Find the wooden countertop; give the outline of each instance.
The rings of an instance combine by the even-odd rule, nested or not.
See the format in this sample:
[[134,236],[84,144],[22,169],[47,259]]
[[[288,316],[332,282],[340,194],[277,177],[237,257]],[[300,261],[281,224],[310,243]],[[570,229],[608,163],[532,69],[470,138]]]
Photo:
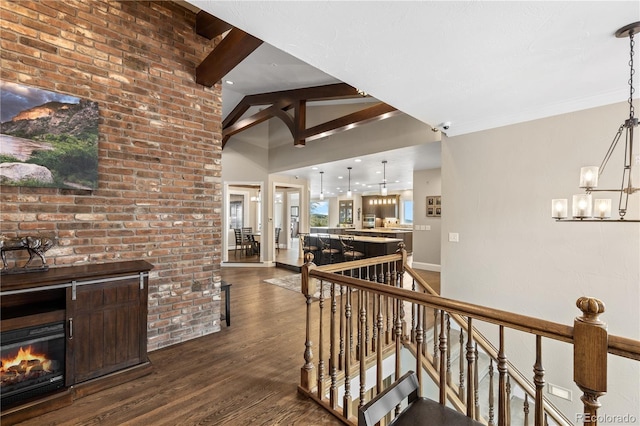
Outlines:
[[[385,237],[381,237],[363,236],[353,235],[355,241],[367,243],[388,243],[401,242],[404,241],[400,238]],[[338,240],[340,235],[336,234],[330,234],[330,238],[334,240]],[[310,237],[317,237],[322,234],[312,233],[314,234],[309,234]]]
[[66,285],[70,286],[72,280],[78,281],[91,279],[100,276],[106,276],[110,277],[129,274],[149,271],[153,269],[153,265],[143,260],[135,260],[133,261],[125,261],[97,264],[88,264],[60,267],[53,267],[46,271],[41,271],[26,273],[2,275],[0,282],[0,294],[7,292],[17,291],[38,288],[46,286]]
[[414,231],[410,229],[388,228],[364,228],[362,229],[348,230],[350,234],[354,232],[361,233],[374,233],[378,234],[383,233],[395,234],[402,233],[411,233]]

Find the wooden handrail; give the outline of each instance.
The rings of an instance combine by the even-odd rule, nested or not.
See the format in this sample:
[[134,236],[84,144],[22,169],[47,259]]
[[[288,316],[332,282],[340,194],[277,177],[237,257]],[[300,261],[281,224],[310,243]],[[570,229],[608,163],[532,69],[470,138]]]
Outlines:
[[569,343],[573,343],[573,327],[506,311],[488,308],[483,306],[427,294],[414,292],[414,291],[401,288],[386,286],[382,287],[377,283],[373,283],[346,276],[323,271],[318,268],[309,271],[309,277],[320,279],[326,281],[340,283],[355,288],[383,295],[390,295],[408,302],[423,304],[432,308],[445,310],[454,313],[479,319],[483,321],[534,334]]
[[[479,420],[477,367],[472,368],[477,357],[470,345],[472,341],[480,341],[484,351],[494,358],[497,352],[493,346],[472,327],[472,319],[500,326],[501,333],[497,367],[499,372],[499,422],[504,423],[509,416],[510,405],[503,403],[511,388],[506,375],[517,371],[506,358],[503,339],[504,327],[536,335],[536,358],[534,386],[523,376],[513,376],[522,388],[537,401],[535,415],[537,426],[547,414],[539,406],[541,402],[556,421],[553,404],[543,401],[544,372],[541,356],[541,337],[572,344],[574,353],[574,381],[583,393],[585,425],[592,425],[600,405],[598,398],[606,393],[606,373],[607,353],[633,360],[640,361],[640,341],[624,337],[608,335],[605,324],[597,318],[604,310],[604,304],[595,298],[580,297],[576,304],[583,316],[576,317],[573,326],[438,296],[406,263],[406,252],[401,248],[396,254],[322,266],[315,266],[312,254],[306,254],[302,272],[302,292],[307,300],[307,322],[311,317],[312,300],[317,282],[348,288],[345,309],[345,327],[357,327],[347,331],[346,340],[357,342],[353,358],[360,361],[359,368],[362,377],[365,366],[362,362],[367,358],[369,325],[373,326],[379,342],[385,335],[388,344],[391,335],[396,347],[395,375],[400,371],[399,357],[401,344],[415,343],[419,353],[415,361],[421,364],[425,318],[417,319],[417,329],[414,318],[425,315],[424,306],[440,313],[440,334],[434,337],[433,367],[438,371],[441,403],[448,398],[441,393],[443,386],[456,395],[458,391],[449,388],[448,336],[444,332],[444,313],[450,315],[465,329],[465,316],[469,323],[467,351],[468,371],[467,404],[472,404],[470,387],[474,387],[475,411],[468,415]],[[305,363],[303,367],[300,390],[311,396],[311,386],[316,374],[312,361],[310,332],[308,323],[305,344]],[[346,385],[341,420],[348,424],[352,422],[352,398]],[[406,272],[419,285],[425,287],[429,294],[406,289],[403,281]],[[350,361],[350,347],[347,347],[345,381],[349,381]],[[404,318],[407,304],[411,304],[411,320],[408,324]],[[359,400],[363,403],[365,388],[361,381]],[[324,391],[312,397],[322,403]],[[373,301],[371,314],[366,306],[369,300]],[[439,354],[435,353],[437,340],[439,340]],[[462,351],[463,330],[459,333]],[[320,372],[325,367],[320,360]],[[357,324],[351,323],[352,314]],[[470,382],[475,372],[474,385]],[[366,315],[372,315],[372,323]],[[441,359],[435,364],[438,354]],[[568,420],[560,414],[562,421]],[[340,313],[341,328],[343,315]]]

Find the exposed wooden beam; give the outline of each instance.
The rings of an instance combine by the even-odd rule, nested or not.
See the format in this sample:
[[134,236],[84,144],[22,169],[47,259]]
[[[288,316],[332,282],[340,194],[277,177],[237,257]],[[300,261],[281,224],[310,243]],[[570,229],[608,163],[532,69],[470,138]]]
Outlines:
[[214,16],[203,10],[202,10],[196,14],[196,33],[210,40],[233,28],[232,25]]
[[[222,142],[223,148],[230,137],[242,131],[250,128],[267,120],[276,116],[281,118],[279,111],[281,112],[291,107],[291,104],[284,101],[281,101],[249,117],[247,117],[223,129],[223,140]],[[284,123],[288,125],[293,134],[292,125],[293,127],[293,120],[289,117],[290,124]]]
[[223,121],[223,129],[231,125],[237,121],[251,106],[270,105],[285,99],[290,100],[292,103],[299,100],[305,100],[309,101],[349,99],[362,97],[355,88],[345,83],[338,83],[328,85],[264,93],[245,96],[228,116]]
[[305,139],[301,137],[300,133],[306,128],[306,100],[298,100],[295,108],[294,121],[295,121],[294,126],[295,129],[293,133],[295,147],[305,147],[306,143]]
[[196,68],[196,82],[205,86],[210,87],[217,83],[225,75],[262,44],[262,40],[258,39],[247,33],[234,27],[222,40],[216,47]]
[[385,103],[378,103],[366,109],[352,113],[328,122],[309,128],[302,132],[301,137],[307,141],[311,141],[358,127],[365,124],[392,117],[403,113],[395,108]]
[[310,101],[327,100],[334,100],[356,98],[362,97],[355,88],[345,83],[338,83],[326,85],[264,93],[247,96],[242,100],[250,105],[261,105],[271,103],[281,99],[304,100]]

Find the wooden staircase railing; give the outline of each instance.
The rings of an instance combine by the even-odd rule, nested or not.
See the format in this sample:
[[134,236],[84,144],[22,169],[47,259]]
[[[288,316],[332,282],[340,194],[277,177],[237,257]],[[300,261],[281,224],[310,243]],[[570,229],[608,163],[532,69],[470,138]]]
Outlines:
[[[598,315],[605,311],[603,303],[593,298],[581,297],[576,303],[582,314],[571,326],[445,298],[414,288],[426,285],[406,263],[406,253],[401,246],[397,254],[318,267],[313,262],[313,256],[307,252],[302,270],[302,292],[306,298],[306,333],[299,391],[315,400],[346,424],[356,424],[357,410],[408,370],[416,371],[422,388],[427,388],[428,379],[422,377],[423,370],[437,377],[438,391],[432,398],[454,407],[468,416],[486,424],[509,425],[511,420],[510,390],[512,377],[516,384],[526,391],[523,404],[524,424],[528,424],[531,409],[535,426],[567,423],[567,419],[557,415],[548,402],[543,400],[544,374],[542,355],[543,338],[574,345],[574,381],[583,394],[584,413],[581,417],[584,425],[597,425],[599,399],[607,390],[606,364],[609,353],[640,362],[640,341],[608,334]],[[536,344],[533,377],[529,381],[511,365],[507,357],[505,328],[534,335]],[[491,401],[486,417],[481,415],[478,402],[479,359],[484,353],[491,359],[487,372],[490,401],[497,398],[497,408]],[[499,336],[496,348],[475,329],[477,321],[498,325]],[[458,340],[459,361],[459,384],[453,383],[451,363],[452,340]],[[451,339],[451,318],[461,329],[458,339]],[[433,354],[428,353],[428,330],[433,330]],[[410,366],[406,356],[408,347],[413,355]],[[405,282],[405,275],[414,279],[410,285]]]

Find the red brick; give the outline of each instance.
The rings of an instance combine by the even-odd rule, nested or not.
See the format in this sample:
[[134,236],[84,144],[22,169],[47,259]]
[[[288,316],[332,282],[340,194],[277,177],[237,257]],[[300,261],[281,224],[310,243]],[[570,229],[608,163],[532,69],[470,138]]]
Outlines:
[[[1,217],[3,232],[50,232],[58,237],[59,245],[50,251],[51,264],[57,266],[144,258],[155,265],[150,282],[149,349],[155,349],[214,331],[219,301],[211,301],[211,273],[220,269],[221,186],[220,181],[221,131],[220,84],[206,89],[193,83],[192,69],[211,49],[216,42],[205,42],[193,32],[195,17],[190,11],[166,2],[89,2],[69,0],[65,2],[45,1],[35,5],[30,2],[0,2],[3,18],[1,44],[2,78],[8,81],[21,82],[97,101],[100,107],[99,178],[98,191],[88,191],[35,188],[3,188]],[[193,279],[202,284],[192,291]],[[160,285],[173,291],[157,291]]]

